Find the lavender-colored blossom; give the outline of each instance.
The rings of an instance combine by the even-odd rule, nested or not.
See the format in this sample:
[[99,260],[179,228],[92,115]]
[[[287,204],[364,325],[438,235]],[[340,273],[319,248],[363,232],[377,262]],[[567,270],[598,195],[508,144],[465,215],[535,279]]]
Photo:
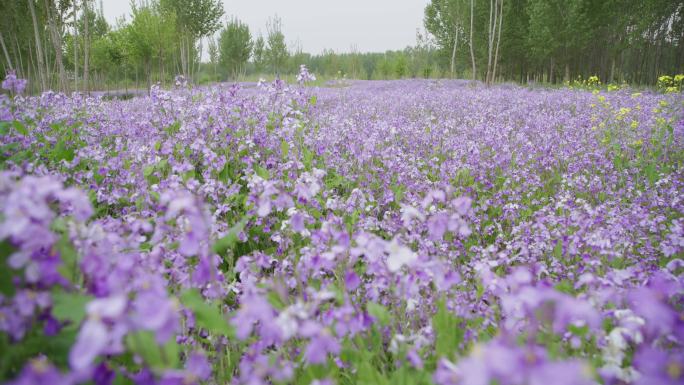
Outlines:
[[684,383],[684,353],[680,351],[675,351],[669,352],[659,349],[646,346],[641,348],[636,354],[634,358],[634,365],[639,374],[635,384],[640,385],[644,385],[648,384],[659,385],[681,384]]
[[26,87],[27,83],[27,79],[21,79],[17,78],[15,70],[9,70],[7,73],[5,78],[2,83],[2,88],[16,94],[22,94]]
[[80,329],[75,344],[73,345],[69,354],[69,363],[73,370],[80,371],[90,367],[97,356],[112,346],[116,346],[121,344],[115,340],[122,337],[114,332],[114,328],[110,324],[110,322],[117,322],[119,317],[123,316],[127,303],[126,298],[122,295],[118,295],[107,298],[94,300],[87,304],[86,308],[87,318]]
[[39,357],[31,360],[22,370],[18,377],[14,380],[8,383],[12,385],[41,385],[45,384],[64,385],[70,385],[75,383],[70,377],[61,373],[44,357]]

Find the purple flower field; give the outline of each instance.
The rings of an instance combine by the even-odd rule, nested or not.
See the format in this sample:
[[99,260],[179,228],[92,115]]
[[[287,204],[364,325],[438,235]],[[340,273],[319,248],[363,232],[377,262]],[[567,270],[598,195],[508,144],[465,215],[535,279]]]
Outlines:
[[537,89],[502,85],[489,88],[464,81],[417,80],[352,82],[346,87],[317,88],[280,82],[172,90],[153,89],[150,96],[123,101],[48,93],[38,97],[21,97],[22,82],[7,78],[0,106],[0,379],[12,384],[183,384],[417,385],[684,384],[684,98],[679,94],[603,90]]

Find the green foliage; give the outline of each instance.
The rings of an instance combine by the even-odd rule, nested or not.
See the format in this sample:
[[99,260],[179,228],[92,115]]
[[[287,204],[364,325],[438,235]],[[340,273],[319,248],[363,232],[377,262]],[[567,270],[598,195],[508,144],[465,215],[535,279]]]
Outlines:
[[261,73],[264,69],[267,64],[266,47],[265,42],[263,36],[259,35],[254,42],[252,56],[255,69],[256,73]]
[[385,326],[389,324],[391,320],[391,315],[387,309],[383,306],[374,302],[370,302],[366,305],[367,309],[369,315],[376,319],[381,326]]
[[72,293],[61,291],[56,291],[52,293],[53,302],[52,315],[58,320],[63,322],[68,321],[77,327],[84,318],[86,314],[85,306],[93,298],[79,293]]
[[224,13],[223,4],[220,0],[160,0],[160,8],[167,13],[172,13],[176,15],[178,26],[181,31],[187,31],[194,38],[209,36],[220,28],[220,20]]
[[464,38],[465,27],[469,28],[469,20],[470,12],[468,0],[432,0],[425,8],[424,21],[425,29],[435,37],[438,46],[444,50],[451,50],[455,41],[457,32],[461,32],[461,38]]
[[5,241],[0,242],[0,294],[7,296],[13,296],[15,292],[15,288],[12,279],[13,275],[12,270],[8,267],[7,262],[8,259],[15,251],[9,241],[5,240]]
[[275,16],[268,21],[267,30],[268,31],[266,40],[267,46],[265,53],[268,62],[271,66],[274,73],[279,73],[282,69],[289,55],[289,53],[285,41],[285,37],[282,31],[282,20],[277,16]]
[[188,290],[181,294],[180,299],[183,305],[192,311],[198,326],[205,329],[215,335],[233,336],[233,330],[222,313],[216,305],[205,301],[201,294],[196,289]]
[[225,28],[221,31],[219,39],[219,60],[222,67],[228,70],[234,80],[245,73],[245,67],[251,55],[253,44],[251,35],[248,26],[237,19],[233,18],[226,24]]
[[448,310],[443,300],[438,303],[438,308],[437,312],[432,319],[432,325],[435,332],[435,352],[437,357],[446,357],[452,359],[455,357],[455,353],[459,351],[459,347],[463,340],[465,329],[461,323],[461,321]]
[[139,356],[150,368],[159,370],[168,369],[178,369],[180,361],[180,347],[175,340],[175,338],[171,338],[163,344],[157,344],[154,333],[147,331],[137,331],[126,335],[125,342],[126,346],[130,352]]
[[658,89],[663,92],[673,93],[680,92],[684,89],[684,74],[680,74],[673,76],[663,75],[658,78],[657,85]]
[[236,245],[239,240],[237,235],[244,230],[245,226],[249,219],[250,218],[246,217],[232,227],[225,236],[219,239],[213,246],[213,251],[220,254],[232,249]]

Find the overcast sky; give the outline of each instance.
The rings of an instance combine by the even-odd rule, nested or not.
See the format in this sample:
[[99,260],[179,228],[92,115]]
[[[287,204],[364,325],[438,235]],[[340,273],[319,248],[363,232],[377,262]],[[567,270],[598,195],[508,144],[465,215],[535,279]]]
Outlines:
[[[296,41],[300,42],[304,51],[316,54],[330,48],[338,52],[348,52],[353,45],[361,52],[383,52],[389,49],[402,49],[415,43],[417,28],[422,28],[423,10],[429,0],[223,0],[226,17],[235,16],[248,24],[253,36],[259,33],[266,34],[266,22],[270,16],[277,15],[281,17],[283,24],[283,31],[290,46]],[[112,25],[116,18],[125,15],[130,20],[130,0],[102,0],[105,17]]]

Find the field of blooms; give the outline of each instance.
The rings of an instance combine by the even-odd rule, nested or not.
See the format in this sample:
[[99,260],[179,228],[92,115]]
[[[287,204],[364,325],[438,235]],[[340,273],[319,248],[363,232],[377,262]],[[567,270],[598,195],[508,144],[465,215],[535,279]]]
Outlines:
[[268,83],[189,88],[179,81],[175,90],[152,89],[151,95],[124,101],[46,93],[38,97],[21,97],[22,81],[11,76],[4,80],[0,111],[0,381],[15,384],[132,384],[477,385],[684,384],[684,99],[681,94],[602,90],[538,89],[504,85],[488,88],[462,81],[397,81],[353,82],[322,88],[304,86],[310,76],[304,69],[299,84]]

